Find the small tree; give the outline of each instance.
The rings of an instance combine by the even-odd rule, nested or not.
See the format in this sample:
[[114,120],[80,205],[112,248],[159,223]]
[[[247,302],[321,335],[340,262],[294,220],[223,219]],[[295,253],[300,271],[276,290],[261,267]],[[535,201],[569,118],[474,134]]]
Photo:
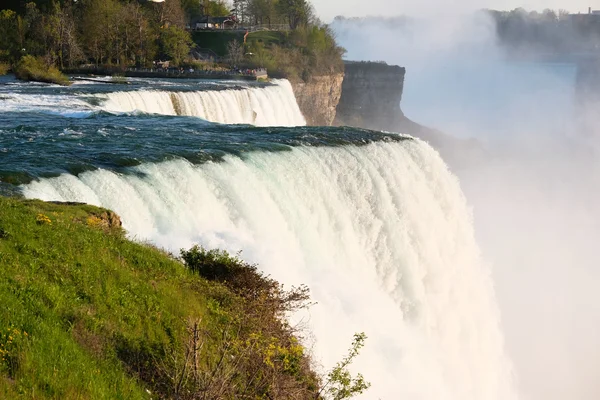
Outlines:
[[305,0],[279,0],[278,5],[279,11],[287,20],[291,29],[294,30],[301,26],[306,25],[314,20],[314,13],[311,4]]
[[321,395],[325,393],[331,400],[339,400],[348,399],[356,395],[361,394],[371,386],[360,373],[353,378],[350,372],[347,368],[354,360],[358,355],[360,350],[364,345],[366,338],[365,333],[358,333],[354,335],[354,339],[347,355],[342,361],[338,362],[334,368],[327,374],[327,379],[317,395],[315,399],[319,399]]
[[189,54],[191,46],[193,42],[188,32],[176,26],[170,26],[161,31],[160,39],[164,53],[171,58],[174,64],[179,65],[185,58]]
[[232,40],[234,41],[229,42],[227,46],[227,59],[231,65],[238,65],[244,58],[244,46],[236,40]]

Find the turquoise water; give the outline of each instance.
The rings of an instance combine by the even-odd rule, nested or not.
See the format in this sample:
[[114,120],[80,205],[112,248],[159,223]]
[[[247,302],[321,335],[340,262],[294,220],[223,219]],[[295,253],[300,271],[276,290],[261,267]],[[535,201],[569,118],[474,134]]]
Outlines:
[[105,111],[102,107],[105,94],[117,91],[159,91],[164,92],[236,89],[247,90],[246,82],[158,81],[135,81],[134,85],[78,84],[68,88],[31,83],[20,83],[6,76],[0,82],[0,183],[5,187],[26,183],[37,178],[55,176],[64,173],[78,174],[85,171],[101,168],[127,173],[130,168],[145,162],[158,162],[180,158],[195,163],[217,161],[227,154],[241,156],[252,151],[285,151],[294,146],[336,146],[346,144],[363,144],[383,140],[402,140],[398,135],[348,128],[274,127],[217,124],[195,117],[152,114],[140,112],[118,113]]

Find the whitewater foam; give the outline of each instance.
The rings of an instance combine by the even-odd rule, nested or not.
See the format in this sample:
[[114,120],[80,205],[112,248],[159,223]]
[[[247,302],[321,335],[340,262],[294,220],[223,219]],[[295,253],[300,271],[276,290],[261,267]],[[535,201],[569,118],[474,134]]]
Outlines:
[[115,92],[102,95],[105,99],[103,109],[110,112],[127,113],[136,111],[166,115],[195,116],[212,122],[228,124],[250,124],[260,126],[301,126],[307,124],[298,106],[290,83],[286,80],[275,80],[272,85],[242,89],[210,90],[189,92],[149,90]]
[[476,400],[514,400],[510,362],[505,357],[496,304],[488,268],[482,262],[474,238],[471,217],[458,182],[435,151],[419,140],[332,148],[299,147],[279,153],[254,152],[239,158],[229,155],[221,162],[196,166],[182,160],[136,166],[136,174],[128,175],[102,170],[39,180],[21,188],[26,197],[63,201],[79,201],[108,207],[119,213],[130,236],[151,241],[176,251],[196,243],[235,251],[243,249],[244,258],[258,263],[265,271],[286,284],[308,284],[317,303],[310,311],[307,321],[316,338],[315,352],[326,368],[341,359],[355,332],[365,331],[370,338],[355,367],[374,385],[364,398]]
[[5,92],[0,92],[0,113],[17,112],[40,112],[46,114],[59,115],[74,118],[84,118],[89,116],[95,112],[94,107],[78,97],[70,95],[44,94],[29,94]]

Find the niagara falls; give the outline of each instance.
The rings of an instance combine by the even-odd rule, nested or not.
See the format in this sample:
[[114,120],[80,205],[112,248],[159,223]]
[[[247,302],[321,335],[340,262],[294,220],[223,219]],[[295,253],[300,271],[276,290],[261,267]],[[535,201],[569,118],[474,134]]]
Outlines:
[[0,399],[232,399],[589,400],[597,398],[599,304],[594,285],[600,278],[595,247],[600,237],[600,178],[596,108],[600,100],[599,10],[557,0],[543,10],[531,0],[508,5],[490,0],[481,4],[376,0],[371,4],[322,0],[139,0],[6,2],[0,16],[0,303]]

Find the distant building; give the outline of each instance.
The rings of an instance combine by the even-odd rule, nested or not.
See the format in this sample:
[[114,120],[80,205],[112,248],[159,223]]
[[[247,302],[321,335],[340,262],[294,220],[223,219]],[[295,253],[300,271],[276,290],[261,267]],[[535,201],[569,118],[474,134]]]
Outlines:
[[600,10],[593,10],[590,6],[588,9],[587,15],[586,13],[582,13],[580,12],[576,14],[569,14],[573,17],[575,17],[579,16],[579,17],[592,15],[595,16],[600,16]]
[[196,30],[207,30],[228,29],[232,29],[236,27],[237,23],[235,16],[219,17],[215,17],[205,16],[195,20],[189,25],[189,29]]

